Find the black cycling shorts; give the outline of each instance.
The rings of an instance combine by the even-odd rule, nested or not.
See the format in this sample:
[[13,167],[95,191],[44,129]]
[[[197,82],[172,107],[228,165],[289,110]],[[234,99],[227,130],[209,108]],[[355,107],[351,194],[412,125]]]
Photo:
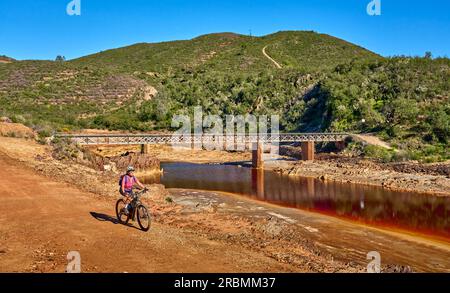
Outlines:
[[120,189],[119,187],[119,192],[123,197],[124,195],[124,197],[132,194],[132,191],[127,192],[123,192],[121,187]]

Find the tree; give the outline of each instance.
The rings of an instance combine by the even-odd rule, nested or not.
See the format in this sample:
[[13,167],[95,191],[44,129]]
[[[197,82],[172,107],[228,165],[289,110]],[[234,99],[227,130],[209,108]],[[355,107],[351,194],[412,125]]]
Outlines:
[[65,56],[58,55],[55,60],[57,62],[65,62],[66,60]]

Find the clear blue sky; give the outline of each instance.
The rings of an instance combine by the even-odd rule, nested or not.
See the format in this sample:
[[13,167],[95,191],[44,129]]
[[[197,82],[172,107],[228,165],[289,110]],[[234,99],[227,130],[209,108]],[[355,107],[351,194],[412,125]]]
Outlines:
[[179,39],[188,39],[202,34],[225,31],[248,34],[250,29],[253,35],[259,36],[282,30],[311,30],[332,35],[360,45],[385,56],[396,55],[423,55],[427,51],[431,51],[434,56],[450,56],[450,0],[381,0],[382,8],[382,16],[369,16],[366,12],[366,6],[371,0],[195,0],[81,0],[81,16],[67,16],[66,7],[70,0],[0,0],[0,55],[4,54],[17,59],[54,59],[56,55],[64,55],[69,59],[75,58],[107,49],[119,47],[141,42],[155,42]]

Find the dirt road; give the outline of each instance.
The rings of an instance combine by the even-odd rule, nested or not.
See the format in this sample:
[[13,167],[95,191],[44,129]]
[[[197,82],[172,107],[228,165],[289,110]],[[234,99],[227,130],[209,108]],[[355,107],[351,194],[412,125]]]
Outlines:
[[268,58],[278,69],[282,69],[282,66],[280,64],[267,54],[266,49],[269,46],[265,46],[262,51],[262,52],[266,58]]
[[352,136],[368,144],[380,147],[391,150],[392,148],[389,144],[383,141],[379,138],[373,135],[368,134],[362,135],[354,135]]
[[102,198],[93,194],[86,193],[62,183],[58,183],[36,174],[31,170],[4,156],[0,156],[0,186],[2,190],[0,210],[0,272],[64,272],[67,265],[66,255],[71,251],[80,251],[82,271],[87,272],[267,272],[294,271],[293,267],[279,263],[268,257],[242,248],[205,239],[200,239],[196,236],[187,234],[181,230],[154,223],[149,233],[144,233],[134,228],[117,224],[114,219],[114,200]]

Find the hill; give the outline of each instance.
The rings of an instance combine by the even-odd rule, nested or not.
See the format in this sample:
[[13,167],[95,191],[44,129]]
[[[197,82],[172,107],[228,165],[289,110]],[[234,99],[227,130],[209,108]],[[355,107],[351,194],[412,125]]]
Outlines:
[[74,60],[75,64],[87,64],[99,66],[107,66],[121,71],[140,70],[164,73],[171,69],[202,70],[215,70],[221,72],[227,72],[231,70],[238,70],[246,72],[258,72],[274,66],[262,53],[263,48],[267,46],[270,54],[273,58],[281,60],[283,67],[301,69],[308,71],[319,71],[326,68],[330,68],[349,60],[361,58],[378,58],[376,54],[362,48],[330,36],[311,32],[280,32],[263,37],[253,37],[229,33],[224,33],[204,35],[188,41],[177,41],[154,44],[138,44],[128,47],[111,50]]
[[150,44],[144,43],[106,51],[65,62],[33,61],[14,62],[0,66],[0,114],[43,130],[57,129],[98,128],[137,130],[168,129],[173,115],[183,113],[191,114],[192,106],[201,105],[205,111],[215,114],[280,114],[283,131],[338,131],[373,132],[392,143],[394,147],[407,152],[404,156],[429,160],[449,160],[448,145],[450,112],[449,103],[450,59],[413,58],[403,57],[385,58],[358,46],[324,34],[290,31],[259,37],[252,37],[230,33],[210,34],[187,40]]
[[14,59],[4,55],[0,55],[0,64],[5,63],[10,63],[15,61]]

